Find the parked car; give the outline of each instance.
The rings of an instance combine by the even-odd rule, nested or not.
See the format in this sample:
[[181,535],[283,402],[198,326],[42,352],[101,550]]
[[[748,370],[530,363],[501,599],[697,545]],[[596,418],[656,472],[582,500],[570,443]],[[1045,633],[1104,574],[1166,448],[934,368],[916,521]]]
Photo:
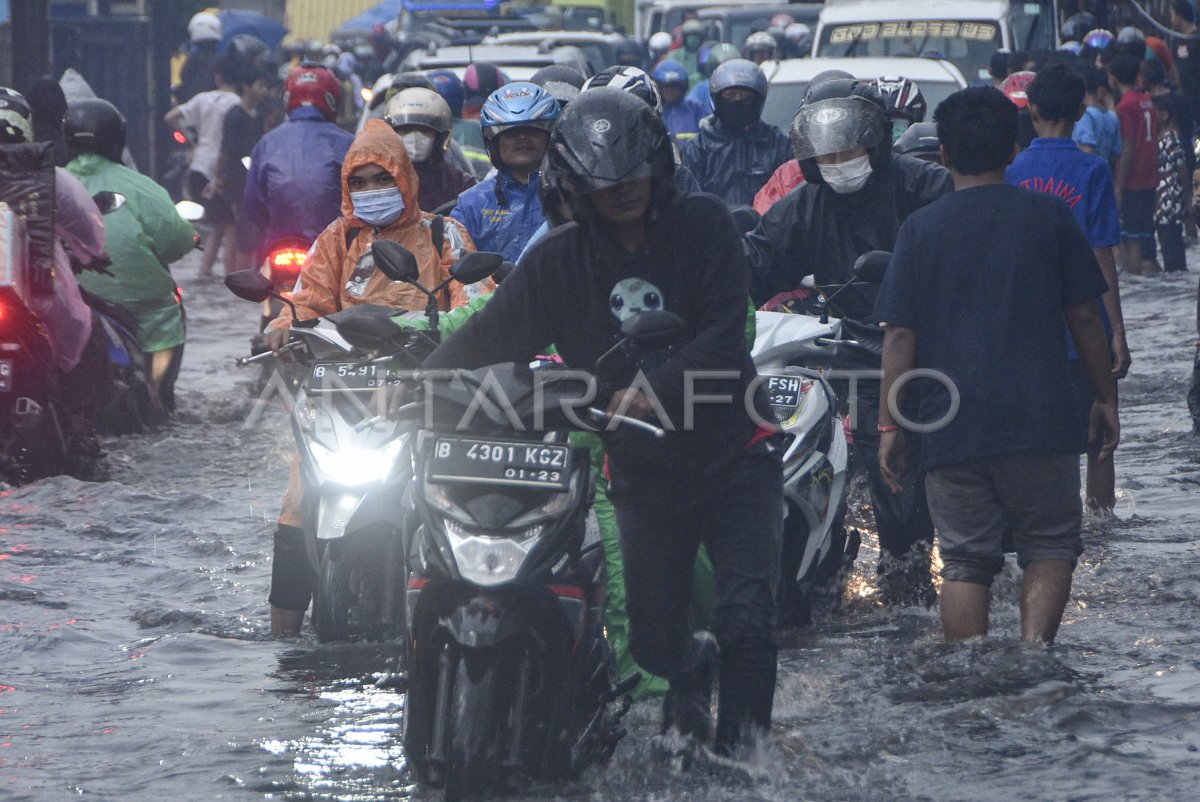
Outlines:
[[647,40],[652,33],[659,31],[670,31],[682,24],[684,12],[718,6],[729,7],[755,5],[774,5],[778,0],[739,0],[735,2],[728,0],[637,0],[635,37],[643,41]]
[[541,68],[554,64],[566,64],[577,68],[586,76],[590,75],[587,56],[580,48],[573,46],[561,46],[545,49],[532,45],[481,45],[474,46],[457,46],[419,50],[413,52],[402,62],[401,71],[425,71],[440,69],[464,70],[469,64],[484,62],[493,64],[502,69],[511,81],[526,80]]
[[762,116],[764,120],[786,132],[805,93],[812,78],[825,70],[836,69],[846,70],[857,78],[872,79],[888,76],[901,76],[916,82],[927,102],[930,112],[949,95],[967,86],[967,81],[959,70],[949,61],[917,58],[807,58],[768,62],[762,65],[768,79],[768,93]]

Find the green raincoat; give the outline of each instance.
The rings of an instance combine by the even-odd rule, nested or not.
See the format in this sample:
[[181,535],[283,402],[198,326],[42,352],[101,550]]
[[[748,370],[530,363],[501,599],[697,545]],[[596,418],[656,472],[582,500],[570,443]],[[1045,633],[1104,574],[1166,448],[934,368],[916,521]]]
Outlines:
[[137,322],[139,340],[145,352],[155,352],[181,345],[185,339],[182,305],[176,294],[176,284],[166,267],[186,255],[194,246],[192,225],[178,215],[166,190],[150,179],[135,171],[95,154],[83,153],[73,159],[66,167],[93,195],[101,191],[118,192],[128,199],[124,206],[104,216],[106,251],[111,259],[110,276],[87,270],[78,276],[78,283],[89,292],[126,310]]
[[[608,483],[603,471],[605,456],[599,435],[587,432],[573,432],[570,437],[574,445],[589,449],[593,472],[596,478],[593,508],[601,535],[606,558],[607,582],[605,613],[606,635],[616,654],[618,679],[622,679],[636,672],[643,677],[634,694],[636,698],[642,699],[666,693],[667,682],[664,678],[653,675],[638,666],[629,651],[628,639],[629,627],[626,611],[623,563],[619,545],[619,535],[613,506],[608,496]],[[692,609],[693,626],[697,629],[710,628],[714,596],[712,567],[706,552],[702,546],[694,568]],[[487,303],[490,295],[472,299],[467,305],[442,313],[439,317],[439,336],[444,340]],[[755,336],[753,307],[751,303],[746,332],[747,341],[752,344]],[[426,322],[396,317],[394,321],[399,325],[427,328]]]

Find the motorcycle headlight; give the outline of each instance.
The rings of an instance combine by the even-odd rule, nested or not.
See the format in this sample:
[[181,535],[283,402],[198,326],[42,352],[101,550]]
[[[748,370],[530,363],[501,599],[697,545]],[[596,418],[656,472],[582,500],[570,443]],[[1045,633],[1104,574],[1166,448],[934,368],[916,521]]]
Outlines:
[[318,417],[321,411],[319,403],[312,398],[305,398],[303,402],[297,404],[294,414],[297,422],[301,430],[305,432],[310,432],[314,431]]
[[382,449],[366,449],[351,447],[333,450],[315,441],[309,441],[309,447],[318,468],[322,475],[333,482],[347,486],[355,486],[384,481],[388,478],[397,459],[404,447],[406,438],[402,436],[389,441]]
[[457,567],[463,578],[482,586],[494,586],[513,580],[536,543],[545,527],[538,525],[506,537],[489,537],[476,535],[453,519],[445,518],[443,522]]

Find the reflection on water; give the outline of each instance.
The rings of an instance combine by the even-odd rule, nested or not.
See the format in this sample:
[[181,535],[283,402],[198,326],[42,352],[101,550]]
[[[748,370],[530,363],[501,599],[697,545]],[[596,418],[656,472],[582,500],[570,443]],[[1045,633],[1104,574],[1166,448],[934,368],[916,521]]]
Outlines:
[[[265,605],[272,529],[292,442],[285,419],[275,414],[250,430],[237,425],[248,404],[229,363],[255,326],[256,309],[228,300],[217,284],[185,281],[191,319],[179,422],[166,432],[111,441],[112,481],[91,485],[60,477],[0,493],[0,799],[42,801],[69,797],[190,802],[199,799],[382,800],[431,798],[412,785],[397,741],[405,698],[377,681],[394,667],[394,645],[331,645],[269,636]],[[1118,517],[1086,520],[1086,546],[1058,645],[1048,649],[1017,643],[1020,572],[1010,565],[992,589],[993,638],[949,646],[941,643],[936,610],[881,608],[874,583],[877,543],[867,534],[845,594],[808,629],[783,633],[774,739],[741,765],[701,756],[666,759],[656,746],[657,710],[652,703],[635,705],[613,763],[573,785],[550,788],[521,785],[512,797],[520,800],[1071,799],[1186,799],[1200,773],[1200,652],[1195,623],[1200,601],[1199,507],[1200,452],[1183,405],[1194,340],[1194,276],[1125,280],[1126,313],[1135,363],[1122,391],[1125,432],[1118,458]]]

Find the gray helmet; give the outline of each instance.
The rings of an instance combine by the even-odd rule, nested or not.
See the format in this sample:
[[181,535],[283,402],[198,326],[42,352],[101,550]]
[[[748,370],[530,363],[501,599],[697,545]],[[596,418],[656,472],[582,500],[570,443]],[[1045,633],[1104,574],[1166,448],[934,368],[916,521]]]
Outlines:
[[577,69],[567,64],[553,64],[539,70],[530,77],[530,82],[540,86],[559,101],[561,107],[575,99],[581,91],[585,81],[585,76]]
[[440,134],[450,133],[453,123],[452,116],[448,105],[437,92],[419,87],[413,87],[402,90],[387,102],[384,120],[394,128],[414,125],[429,128]]
[[760,67],[750,60],[738,58],[724,61],[713,71],[710,81],[710,91],[714,98],[722,91],[729,88],[740,87],[752,90],[765,100],[767,92],[767,80]]

